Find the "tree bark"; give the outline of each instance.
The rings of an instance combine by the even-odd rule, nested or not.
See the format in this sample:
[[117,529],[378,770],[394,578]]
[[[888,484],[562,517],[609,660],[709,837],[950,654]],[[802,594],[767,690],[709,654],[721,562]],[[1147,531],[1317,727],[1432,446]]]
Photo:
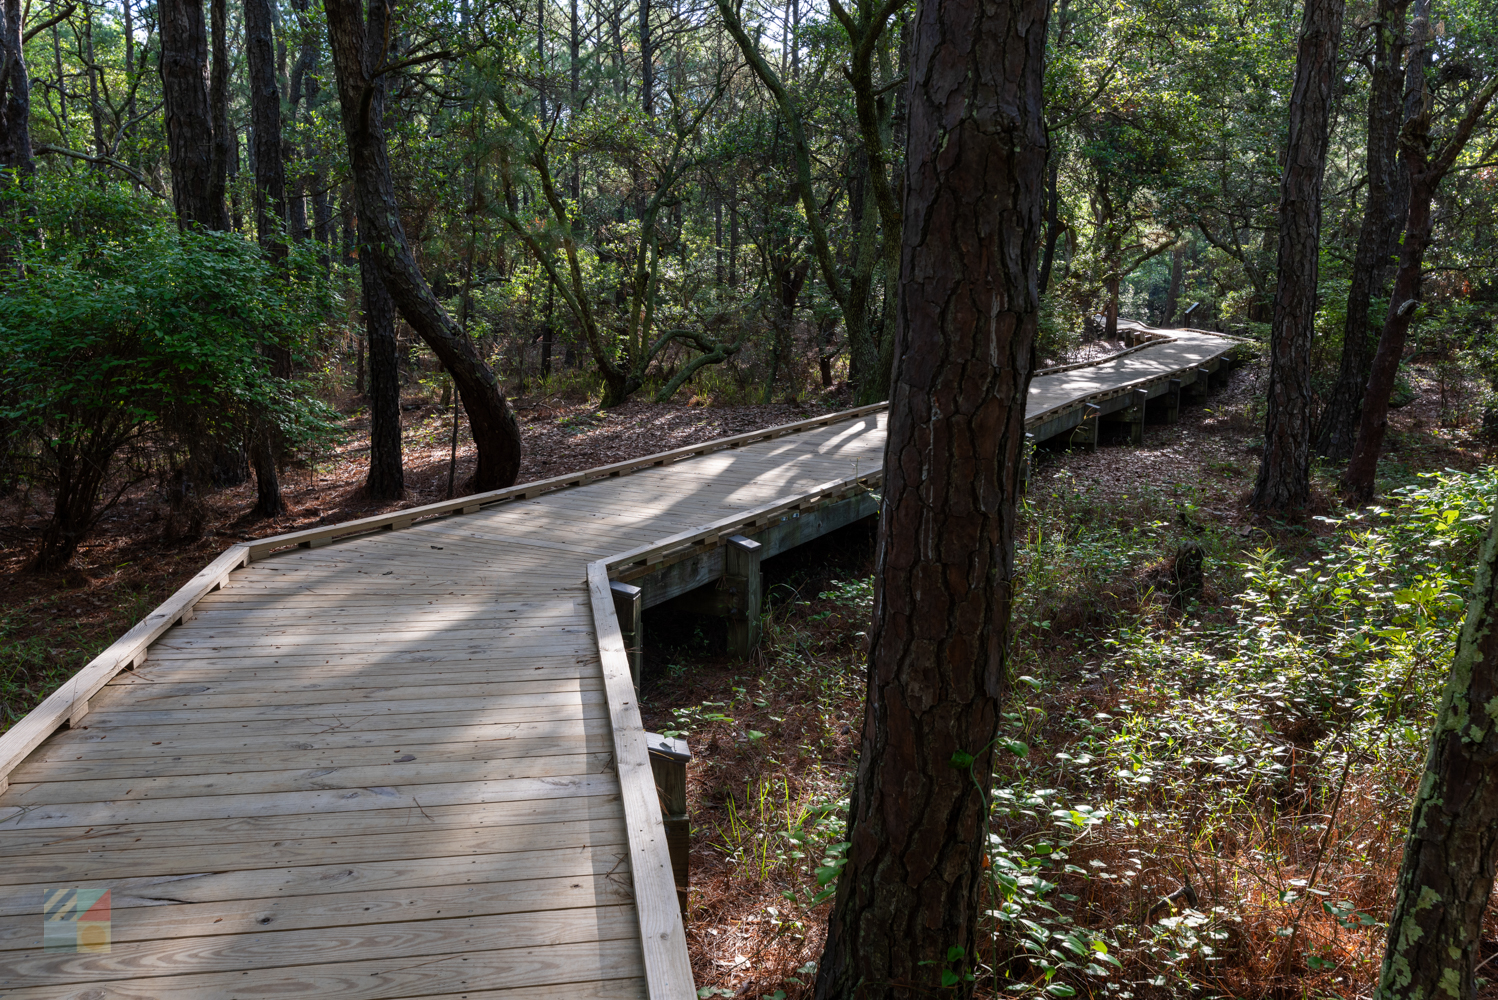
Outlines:
[[25,180],[35,172],[29,128],[30,108],[30,84],[23,52],[22,35],[24,25],[21,0],[4,0],[0,5],[0,168],[13,170]]
[[519,426],[493,372],[481,359],[471,339],[442,310],[415,261],[401,223],[383,126],[384,96],[388,75],[381,71],[387,56],[388,9],[381,0],[370,1],[367,22],[359,0],[325,0],[330,42],[363,239],[397,308],[433,351],[452,376],[464,404],[478,453],[476,467],[467,487],[475,491],[498,489],[512,484],[518,475],[522,450]]
[[648,119],[654,117],[654,70],[653,61],[654,55],[651,37],[650,12],[650,0],[639,0],[639,39],[642,67],[641,90],[641,108]]
[[1312,433],[1311,349],[1317,303],[1322,186],[1337,72],[1337,52],[1345,4],[1344,0],[1306,0],[1290,109],[1290,125],[1281,190],[1279,218],[1278,278],[1273,310],[1264,448],[1251,505],[1259,509],[1281,511],[1304,506],[1310,499],[1310,453]]
[[388,501],[399,499],[404,492],[400,414],[398,356],[393,303],[376,265],[374,251],[366,244],[360,244],[359,267],[363,297],[364,324],[369,346],[369,397],[371,440],[370,463],[365,485],[366,494],[371,500]]
[[1352,500],[1365,503],[1373,499],[1378,460],[1387,428],[1387,412],[1409,329],[1419,308],[1424,254],[1430,243],[1433,226],[1432,203],[1440,183],[1452,167],[1498,91],[1498,77],[1473,96],[1467,110],[1439,148],[1431,151],[1432,103],[1425,74],[1430,33],[1428,0],[1416,0],[1412,29],[1412,49],[1406,66],[1405,118],[1399,139],[1408,177],[1408,212],[1400,258],[1387,314],[1370,371],[1353,454],[1339,484]]
[[220,187],[214,200],[214,138],[209,93],[208,40],[204,22],[202,0],[164,0],[158,8],[165,129],[167,133],[173,202],[179,226],[185,229],[195,225],[210,230],[228,230],[229,222]]
[[1012,588],[1015,503],[1024,436],[1023,422],[1038,311],[1038,253],[1042,222],[1047,142],[1042,110],[1047,0],[1015,0],[1002,4],[953,0],[918,6],[910,66],[908,144],[896,347],[865,720],[850,813],[850,842],[816,984],[818,998],[971,996],[974,984],[964,977],[975,959],[993,745],[1007,683],[1007,641]]
[[1179,304],[1179,296],[1183,280],[1185,248],[1183,244],[1178,243],[1173,249],[1170,279],[1164,310],[1165,314],[1163,321],[1165,326],[1169,326],[1174,320]]
[[253,154],[257,240],[263,252],[278,264],[286,259],[286,185],[281,126],[281,100],[276,71],[276,51],[273,34],[273,17],[269,0],[244,0],[245,44],[249,75],[252,126],[255,138]]
[[1039,273],[1038,286],[1040,292],[1043,296],[1048,288],[1053,267],[1056,245],[1065,228],[1061,222],[1059,212],[1059,154],[1049,166],[1048,170],[1046,215],[1047,219],[1047,230],[1045,235],[1043,255]]
[[1473,590],[1431,738],[1424,775],[1415,798],[1376,1000],[1463,1000],[1475,996],[1475,968],[1483,935],[1483,922],[1498,865],[1498,755],[1498,518],[1496,514],[1482,551]]
[[[210,161],[209,200],[215,206],[225,205],[229,161],[232,149],[232,137],[228,124],[228,90],[229,74],[227,0],[210,0],[210,18],[212,58],[210,76],[209,96],[213,142]],[[228,230],[230,222],[225,206],[222,229]]]
[[1388,277],[1386,267],[1396,247],[1404,219],[1402,215],[1391,226],[1391,212],[1400,164],[1397,156],[1401,114],[1402,73],[1400,64],[1404,47],[1405,8],[1410,0],[1379,0],[1374,27],[1374,61],[1369,99],[1365,167],[1368,189],[1352,268],[1338,377],[1322,413],[1317,430],[1316,451],[1327,458],[1346,460],[1352,453],[1371,365],[1370,302],[1375,288]]

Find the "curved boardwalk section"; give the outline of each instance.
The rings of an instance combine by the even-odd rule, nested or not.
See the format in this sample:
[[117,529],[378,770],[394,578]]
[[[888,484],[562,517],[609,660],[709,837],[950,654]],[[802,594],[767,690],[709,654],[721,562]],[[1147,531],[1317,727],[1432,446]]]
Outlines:
[[[883,414],[870,414],[837,424],[389,532],[276,554],[232,572],[225,587],[198,600],[193,618],[157,639],[141,667],[120,674],[94,697],[79,726],[58,732],[12,772],[0,809],[0,993],[15,998],[394,997],[647,996],[626,818],[587,580],[587,563],[880,465]],[[49,896],[81,890],[85,900],[110,891],[109,949],[43,948],[47,913]]]
[[[694,997],[660,814],[608,578],[649,582],[658,600],[725,572],[723,547],[736,533],[762,538],[767,555],[873,509],[867,489],[883,462],[884,413],[874,407],[491,494],[233,547],[0,739],[0,992],[9,1000],[180,1000],[315,997],[319,1000]],[[1112,395],[1173,392],[1230,342],[1174,337],[1094,368],[1037,377],[1027,424],[1086,423]]]

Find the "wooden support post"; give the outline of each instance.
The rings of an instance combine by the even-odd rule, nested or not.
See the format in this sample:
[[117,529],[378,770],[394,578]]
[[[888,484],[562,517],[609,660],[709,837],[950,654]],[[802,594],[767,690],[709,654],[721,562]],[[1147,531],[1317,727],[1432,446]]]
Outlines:
[[1194,380],[1190,386],[1192,401],[1203,402],[1208,398],[1210,387],[1210,372],[1205,366],[1194,369]]
[[761,544],[741,535],[736,535],[729,538],[725,547],[725,577],[730,589],[742,588],[738,593],[728,620],[728,643],[730,654],[746,660],[760,639],[761,629],[760,617],[761,589],[760,567],[761,559]]
[[1179,418],[1183,380],[1179,378],[1170,378],[1169,383],[1169,391],[1167,395],[1166,412],[1167,423],[1176,423]]
[[1069,447],[1081,445],[1095,450],[1098,444],[1101,407],[1096,404],[1088,403],[1083,405],[1083,414],[1082,419],[1078,426],[1073,430],[1068,442]]
[[611,580],[610,585],[615,609],[629,661],[631,674],[638,697],[643,671],[643,591],[639,587]]
[[688,917],[689,897],[690,824],[687,806],[686,781],[687,767],[691,757],[687,741],[646,732],[645,737],[654,778],[660,801],[662,816],[678,900],[683,920]]
[[1136,446],[1143,445],[1143,437],[1145,412],[1148,398],[1148,391],[1142,388],[1131,391],[1131,406],[1124,413],[1124,419],[1130,424],[1130,443]]

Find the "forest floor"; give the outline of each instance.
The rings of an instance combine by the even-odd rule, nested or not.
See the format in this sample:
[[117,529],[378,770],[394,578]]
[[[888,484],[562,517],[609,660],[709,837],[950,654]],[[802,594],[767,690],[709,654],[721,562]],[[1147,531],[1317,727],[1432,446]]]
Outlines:
[[[1022,519],[1027,536],[1020,560],[1028,582],[1015,616],[1014,671],[1036,690],[1015,707],[1016,731],[1036,752],[1000,761],[1001,783],[1016,799],[1014,822],[994,832],[1030,853],[993,855],[1027,887],[1004,905],[1052,936],[1059,922],[1102,943],[1099,920],[1139,928],[1127,942],[1110,938],[1128,973],[1108,982],[1109,967],[1058,967],[1056,985],[1098,996],[1359,996],[1376,968],[1377,934],[1365,933],[1341,952],[1279,951],[1272,922],[1249,920],[1222,948],[1226,966],[1200,965],[1216,919],[1207,903],[1156,921],[1152,902],[1182,885],[1175,857],[1199,841],[1116,835],[1071,849],[1076,864],[1117,868],[1128,899],[1064,871],[1042,872],[1046,810],[1059,806],[1081,816],[1066,797],[1068,778],[1046,771],[1047,762],[1075,759],[1097,732],[1134,712],[1180,692],[1143,691],[1136,676],[1119,672],[1120,638],[1176,634],[1184,620],[1160,595],[1163,568],[1182,541],[1199,540],[1208,548],[1206,586],[1193,613],[1224,619],[1256,549],[1308,551],[1335,529],[1316,517],[1338,514],[1331,470],[1318,467],[1313,509],[1289,525],[1256,518],[1244,506],[1257,466],[1262,409],[1261,368],[1250,364],[1174,425],[1148,425],[1143,448],[1107,436],[1096,451],[1042,452],[1037,458]],[[862,523],[766,563],[766,638],[749,663],[723,655],[723,622],[673,612],[669,605],[647,612],[646,727],[687,735],[696,756],[689,771],[693,893],[687,936],[702,996],[809,997],[830,903],[817,898],[834,871],[863,709],[863,648],[871,599],[873,529]],[[404,417],[408,499],[386,508],[361,500],[368,429],[361,413],[347,412],[347,438],[336,453],[282,478],[290,514],[274,521],[252,520],[253,484],[213,492],[202,537],[185,543],[164,540],[167,506],[156,483],[140,482],[105,516],[68,573],[39,577],[22,571],[45,514],[45,497],[21,494],[0,502],[0,731],[232,542],[443,499],[447,489],[451,413],[413,398]],[[847,401],[728,407],[631,403],[601,414],[588,403],[553,398],[518,400],[527,449],[521,480],[537,479],[838,409]],[[1423,470],[1474,469],[1493,457],[1464,430],[1441,426],[1439,393],[1415,372],[1416,400],[1393,412],[1387,482],[1414,482]],[[1387,835],[1382,849],[1364,851],[1367,872],[1360,900],[1386,897],[1397,860],[1398,808],[1366,822]],[[1042,990],[1045,965],[1009,942],[970,967]],[[1062,580],[1026,552],[1045,553],[1059,538],[1071,548],[1056,562],[1086,568]],[[1281,839],[1309,855],[1326,823],[1303,825]],[[1281,855],[1268,862],[1283,886],[1304,872]],[[458,482],[473,457],[465,434],[459,446]]]

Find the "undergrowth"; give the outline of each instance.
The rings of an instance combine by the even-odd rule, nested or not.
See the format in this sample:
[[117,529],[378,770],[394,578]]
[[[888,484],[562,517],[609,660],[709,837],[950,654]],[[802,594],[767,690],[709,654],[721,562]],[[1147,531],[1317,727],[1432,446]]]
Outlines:
[[[1423,766],[1429,724],[1461,619],[1477,548],[1498,491],[1498,472],[1431,474],[1392,492],[1389,504],[1270,533],[1220,525],[1192,485],[1162,485],[1105,505],[1059,476],[1053,491],[1026,504],[1015,625],[1013,698],[1004,715],[999,770],[992,789],[985,944],[977,956],[950,955],[950,976],[974,975],[980,995],[1143,998],[1363,996],[1376,978],[1412,791]],[[677,703],[669,724],[694,747],[694,951],[700,996],[809,997],[832,887],[842,863],[846,801],[862,711],[864,638],[872,602],[871,582],[862,575],[783,591],[770,610],[758,661],[711,686],[696,668],[673,665],[673,675],[703,698]],[[1191,596],[1172,592],[1171,556],[1188,543],[1201,553],[1206,587]]]

